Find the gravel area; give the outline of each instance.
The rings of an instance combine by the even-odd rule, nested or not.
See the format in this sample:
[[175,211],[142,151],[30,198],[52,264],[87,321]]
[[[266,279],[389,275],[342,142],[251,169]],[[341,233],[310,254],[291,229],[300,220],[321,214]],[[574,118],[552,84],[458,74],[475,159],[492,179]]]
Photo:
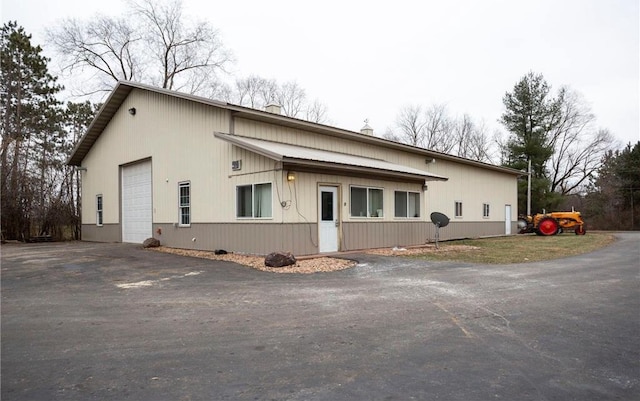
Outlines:
[[229,261],[250,267],[262,271],[277,273],[288,273],[309,274],[321,272],[329,272],[342,270],[354,267],[357,263],[351,260],[327,257],[322,257],[300,260],[294,265],[278,268],[265,266],[263,256],[244,255],[231,253],[223,255],[217,255],[209,251],[202,251],[171,248],[162,246],[155,248],[148,248],[156,251],[180,255],[216,260]]
[[446,245],[440,244],[438,248],[436,248],[435,244],[428,244],[424,245],[405,248],[398,247],[390,248],[383,248],[368,250],[364,253],[388,256],[403,256],[427,254],[438,253],[465,252],[480,249],[479,247],[466,245]]
[[[148,249],[161,252],[193,257],[234,262],[246,266],[263,271],[277,273],[288,273],[309,274],[321,272],[329,272],[342,270],[354,267],[357,263],[355,261],[332,257],[321,257],[299,260],[295,265],[277,268],[265,266],[263,256],[259,256],[229,253],[224,255],[218,255],[209,251],[204,251],[181,249],[161,246],[156,248],[150,248]],[[416,255],[430,253],[440,253],[468,251],[480,248],[476,247],[463,245],[440,245],[438,249],[433,245],[423,245],[423,246],[404,248],[382,248],[363,251],[365,253],[386,256],[403,256]]]

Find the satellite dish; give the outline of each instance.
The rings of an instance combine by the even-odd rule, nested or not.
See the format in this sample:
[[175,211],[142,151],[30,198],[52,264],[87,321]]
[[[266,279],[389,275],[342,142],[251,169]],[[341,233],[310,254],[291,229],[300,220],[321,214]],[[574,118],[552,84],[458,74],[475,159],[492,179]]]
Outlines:
[[432,214],[431,212],[430,218],[434,225],[438,227],[446,227],[449,223],[449,219],[445,214],[437,212],[433,212]]
[[436,227],[435,236],[436,245],[436,249],[438,249],[439,231],[440,227],[446,227],[449,223],[449,219],[445,214],[437,212],[433,212],[432,214],[431,212],[430,218],[432,222]]

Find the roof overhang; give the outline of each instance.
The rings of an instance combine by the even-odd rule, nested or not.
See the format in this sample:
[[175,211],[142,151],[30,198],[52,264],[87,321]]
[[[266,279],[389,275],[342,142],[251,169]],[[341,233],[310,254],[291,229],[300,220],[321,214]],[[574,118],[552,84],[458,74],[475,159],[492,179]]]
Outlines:
[[215,132],[215,137],[239,147],[281,163],[284,168],[320,173],[328,172],[333,174],[402,181],[416,182],[423,183],[427,181],[446,181],[448,178],[410,167],[389,162],[382,160],[312,148],[233,135]]

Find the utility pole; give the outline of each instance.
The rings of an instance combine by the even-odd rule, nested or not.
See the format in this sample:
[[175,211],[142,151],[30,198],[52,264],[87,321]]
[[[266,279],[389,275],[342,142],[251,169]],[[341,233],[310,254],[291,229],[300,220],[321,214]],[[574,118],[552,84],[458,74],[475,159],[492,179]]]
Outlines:
[[527,197],[527,216],[531,216],[531,178],[532,180],[531,173],[531,159],[529,156],[528,161],[528,176]]

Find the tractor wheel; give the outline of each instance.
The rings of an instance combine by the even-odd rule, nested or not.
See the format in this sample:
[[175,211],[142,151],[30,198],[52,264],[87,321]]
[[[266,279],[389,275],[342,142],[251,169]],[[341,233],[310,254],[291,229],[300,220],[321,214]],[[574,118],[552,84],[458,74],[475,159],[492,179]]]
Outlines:
[[556,235],[559,230],[559,223],[554,218],[550,217],[546,217],[541,219],[538,225],[537,232],[541,235],[545,236],[549,236]]
[[586,233],[586,228],[585,230],[584,225],[579,225],[575,230],[575,234],[578,235],[585,235]]

